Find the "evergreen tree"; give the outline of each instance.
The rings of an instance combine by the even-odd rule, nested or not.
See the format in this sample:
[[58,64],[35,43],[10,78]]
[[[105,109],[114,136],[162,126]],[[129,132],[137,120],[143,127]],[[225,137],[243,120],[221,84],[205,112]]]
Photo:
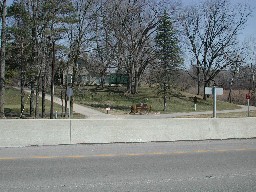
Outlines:
[[[40,87],[42,87],[42,117],[45,117],[45,94],[47,83],[51,82],[51,109],[50,114],[53,119],[53,99],[54,77],[58,64],[56,61],[56,57],[58,57],[61,50],[64,46],[64,41],[59,41],[66,38],[65,34],[67,30],[67,26],[70,22],[70,18],[73,13],[72,0],[15,0],[10,8],[10,12],[13,24],[8,28],[11,33],[12,41],[14,46],[12,51],[13,62],[19,64],[20,68],[21,86],[21,115],[24,110],[24,91],[23,87],[25,83],[31,85],[30,103],[30,115],[33,117],[39,117],[39,95]],[[17,49],[19,54],[17,54],[13,51]]]
[[176,73],[179,66],[181,62],[179,43],[176,33],[171,20],[167,12],[165,10],[164,13],[161,17],[158,24],[157,28],[157,32],[155,40],[156,42],[156,54],[159,62],[159,66],[158,71],[159,78],[158,78],[162,88],[161,92],[163,92],[164,96],[164,112],[166,109],[167,91],[170,87],[171,79],[176,77]]

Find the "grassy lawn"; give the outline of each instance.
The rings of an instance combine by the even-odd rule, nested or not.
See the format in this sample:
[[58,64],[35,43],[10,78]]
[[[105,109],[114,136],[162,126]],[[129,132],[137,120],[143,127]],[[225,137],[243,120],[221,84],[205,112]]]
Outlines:
[[[6,88],[5,105],[6,118],[19,118],[20,116],[21,101],[21,97],[20,90],[19,90],[12,88]],[[30,118],[29,112],[30,108],[29,109],[30,105],[29,94],[27,93],[25,93],[25,107],[24,112],[23,114],[27,117],[25,118]],[[49,118],[50,110],[50,101],[46,100],[45,107],[46,113],[46,117]],[[54,103],[54,112],[57,111],[58,111],[59,117],[60,119],[60,113],[62,110],[60,105]],[[39,98],[39,116],[41,116],[42,104],[41,98]],[[76,114],[75,113],[76,117],[80,118],[79,117],[82,115]]]
[[[74,102],[103,112],[105,113],[107,107],[111,107],[111,114],[129,114],[131,105],[141,103],[146,103],[152,106],[152,113],[168,113],[185,112],[190,112],[194,111],[194,95],[188,93],[182,92],[178,92],[172,93],[170,97],[168,97],[167,102],[167,110],[164,112],[163,109],[163,98],[158,94],[158,90],[153,87],[140,87],[137,94],[133,95],[129,94],[125,94],[126,88],[121,86],[107,87],[102,88],[95,86],[84,86],[86,87],[81,87],[74,90]],[[19,119],[20,113],[20,91],[12,88],[6,88],[6,103],[5,107],[7,114],[8,119],[8,114],[13,114],[9,116],[13,116]],[[207,100],[203,100],[201,96],[197,96],[198,98],[197,107],[197,111],[211,111],[213,107],[212,98],[208,98]],[[217,109],[218,111],[230,109],[238,109],[239,106],[225,102],[219,101],[217,103]],[[29,119],[29,94],[26,94],[25,99],[25,110],[24,112]],[[46,114],[49,119],[50,105],[50,101],[46,101]],[[62,110],[60,105],[54,103],[54,111],[58,111],[60,118],[60,113]],[[61,89],[57,87],[55,88],[56,93],[55,96],[60,96]],[[74,118],[84,118],[84,116],[79,114],[74,114]],[[245,111],[244,114],[240,113],[236,116],[241,117],[248,115]],[[39,112],[41,116],[41,99],[39,99]],[[199,117],[210,117],[213,115],[200,115]],[[223,114],[221,114],[217,117],[228,116]],[[255,112],[252,112],[251,116],[255,115]],[[236,114],[232,112],[233,116]]]
[[[106,87],[102,88],[94,86],[85,86],[74,90],[75,102],[80,104],[86,106],[105,112],[105,108],[110,107],[111,109],[111,114],[129,114],[131,105],[141,103],[146,103],[152,106],[152,112],[156,112],[167,113],[186,112],[190,112],[194,111],[194,95],[183,92],[172,93],[167,102],[167,110],[164,112],[163,109],[163,99],[158,93],[157,89],[153,87],[140,87],[137,94],[133,95],[129,94],[125,94],[126,88],[118,86],[112,87]],[[212,98],[204,100],[199,95],[197,106],[197,111],[211,111],[213,107]],[[238,109],[239,106],[225,102],[219,101],[217,103],[217,110]]]

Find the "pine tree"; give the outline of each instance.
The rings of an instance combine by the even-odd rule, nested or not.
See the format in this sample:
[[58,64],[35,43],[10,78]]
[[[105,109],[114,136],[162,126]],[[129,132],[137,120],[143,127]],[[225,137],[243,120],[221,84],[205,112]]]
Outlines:
[[65,38],[65,34],[68,30],[66,26],[69,22],[71,13],[73,13],[72,0],[15,0],[11,7],[12,20],[14,23],[9,29],[12,35],[14,44],[15,44],[17,49],[20,50],[18,55],[12,54],[12,58],[16,58],[15,62],[20,63],[21,73],[21,112],[24,108],[24,101],[23,86],[26,79],[31,86],[30,103],[30,115],[33,117],[39,117],[39,95],[40,87],[42,87],[42,117],[45,117],[45,92],[47,84],[47,79],[49,79],[51,83],[51,109],[50,114],[53,119],[53,99],[54,77],[57,66],[56,58],[63,47],[64,43],[59,41]]
[[177,70],[181,62],[179,43],[176,33],[171,20],[167,12],[165,10],[164,13],[160,19],[157,28],[157,34],[155,39],[156,43],[156,53],[159,63],[159,67],[158,71],[161,78],[159,78],[159,82],[162,86],[162,90],[164,97],[164,111],[166,111],[167,89],[171,86],[167,86],[171,83],[171,78],[175,78],[175,73]]

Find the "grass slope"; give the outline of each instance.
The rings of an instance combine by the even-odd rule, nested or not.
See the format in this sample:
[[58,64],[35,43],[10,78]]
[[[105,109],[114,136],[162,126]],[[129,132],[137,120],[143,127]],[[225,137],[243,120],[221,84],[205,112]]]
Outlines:
[[[21,99],[21,94],[19,90],[12,88],[8,87],[6,88],[5,103],[5,109],[6,117],[9,118],[18,118],[20,117]],[[25,108],[23,113],[27,118],[29,117],[30,103],[30,98],[28,93],[25,93]],[[49,116],[50,110],[50,101],[46,100],[46,105],[45,103],[46,110],[46,115]],[[54,111],[61,111],[61,106],[57,104],[54,104]],[[39,114],[41,114],[41,113],[42,107],[41,109],[42,103],[40,98],[39,100]]]
[[[75,102],[83,105],[92,107],[105,112],[105,108],[110,107],[112,111],[110,113],[119,114],[126,114],[130,112],[131,105],[141,103],[146,103],[152,106],[152,112],[156,112],[167,113],[186,112],[190,112],[194,111],[194,95],[182,92],[174,92],[168,97],[167,104],[167,110],[164,112],[163,109],[163,100],[162,96],[158,94],[157,88],[144,87],[140,87],[137,94],[133,95],[129,94],[125,94],[125,87],[109,87],[101,88],[93,86],[88,86],[79,89],[75,91]],[[210,111],[213,107],[212,98],[204,100],[200,96],[196,96],[198,97],[197,107],[197,111]],[[217,110],[238,109],[239,106],[225,102],[217,101]]]
[[[158,94],[157,88],[153,87],[140,87],[137,94],[133,95],[125,93],[126,88],[117,86],[113,87],[106,87],[102,88],[95,86],[84,86],[86,87],[81,87],[74,90],[74,99],[76,103],[99,110],[106,113],[105,108],[110,107],[111,109],[111,114],[129,114],[131,105],[141,103],[146,103],[152,106],[152,113],[168,113],[185,112],[190,112],[194,111],[194,95],[188,93],[182,92],[174,92],[168,97],[167,104],[167,110],[164,112],[163,109],[163,100],[162,96]],[[7,117],[20,117],[20,91],[13,88],[6,88],[6,99],[5,110],[7,113]],[[197,111],[211,111],[213,107],[212,98],[204,100],[198,95]],[[223,110],[231,109],[235,109],[239,108],[239,106],[225,102],[217,101],[217,107],[218,111]],[[29,94],[26,94],[25,99],[25,113],[28,117],[29,111]],[[46,101],[46,112],[49,116],[50,106],[50,101]],[[54,111],[61,112],[61,106],[54,103]],[[56,92],[55,96],[60,97],[60,93],[61,89],[56,87]],[[41,113],[41,99],[39,99],[39,113]],[[85,118],[77,114],[76,113],[73,118]],[[207,115],[202,117],[208,117]]]

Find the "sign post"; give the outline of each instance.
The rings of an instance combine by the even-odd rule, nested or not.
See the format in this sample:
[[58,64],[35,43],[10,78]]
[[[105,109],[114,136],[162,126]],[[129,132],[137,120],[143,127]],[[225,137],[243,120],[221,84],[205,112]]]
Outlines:
[[213,94],[213,101],[214,99],[213,106],[213,118],[216,118],[216,114],[217,106],[216,102],[217,104],[216,99],[217,101],[216,87],[214,86],[212,90]]
[[248,107],[248,118],[250,115],[250,101],[251,97],[249,92],[248,94],[246,94],[247,103]]
[[71,142],[71,97],[73,96],[73,92],[72,87],[67,87],[66,94],[68,96],[69,100],[69,113],[70,127],[70,144]]
[[71,98],[73,95],[73,91],[71,87],[67,87],[67,89],[66,93],[69,99],[69,117],[70,119],[71,111]]
[[217,95],[222,95],[223,93],[223,88],[218,88],[214,86],[215,87],[205,87],[205,94],[212,94],[213,96],[213,118],[216,118],[217,104]]

